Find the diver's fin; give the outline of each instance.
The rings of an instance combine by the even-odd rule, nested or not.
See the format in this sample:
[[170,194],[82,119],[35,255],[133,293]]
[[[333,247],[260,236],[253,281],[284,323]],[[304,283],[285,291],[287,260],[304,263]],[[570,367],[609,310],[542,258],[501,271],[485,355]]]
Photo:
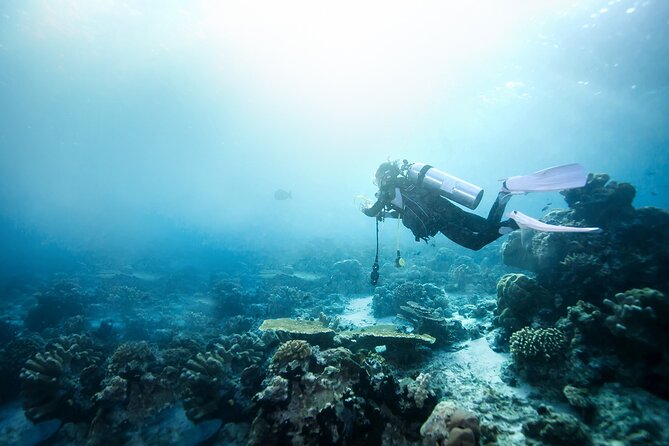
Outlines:
[[580,164],[576,163],[552,167],[538,171],[529,175],[508,177],[504,182],[503,191],[518,194],[530,192],[549,191],[559,191],[561,190],[582,187],[586,184],[587,179],[587,175],[584,169]]
[[597,233],[602,231],[599,227],[575,227],[555,225],[544,223],[528,216],[518,211],[511,211],[508,215],[508,217],[514,220],[521,229],[532,229],[544,232],[569,232],[592,233]]

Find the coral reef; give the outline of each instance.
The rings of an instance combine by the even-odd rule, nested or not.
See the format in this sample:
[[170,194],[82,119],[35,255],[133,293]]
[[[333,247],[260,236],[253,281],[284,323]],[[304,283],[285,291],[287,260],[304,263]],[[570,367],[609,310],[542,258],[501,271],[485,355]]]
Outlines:
[[503,328],[503,335],[508,337],[510,333],[528,325],[542,316],[543,310],[550,305],[551,300],[549,292],[538,284],[536,280],[525,275],[515,273],[505,275],[497,282],[497,297],[496,324]]
[[220,357],[224,359],[226,363],[229,363],[232,371],[236,373],[240,372],[249,367],[255,365],[260,365],[264,360],[268,346],[254,331],[241,334],[234,334],[227,336],[223,336],[215,346]]
[[310,294],[295,287],[287,286],[275,286],[266,294],[266,316],[272,318],[282,318],[294,316],[299,307],[307,305],[311,300]]
[[603,233],[596,234],[535,233],[528,247],[524,246],[518,234],[512,234],[502,247],[505,264],[535,271],[539,284],[554,294],[563,307],[574,304],[578,299],[598,304],[607,296],[633,288],[653,287],[663,292],[669,291],[669,212],[651,207],[634,209],[631,204],[635,191],[632,185],[610,181],[606,174],[590,175],[585,187],[562,192],[571,209],[553,211],[545,216],[544,220],[551,224],[594,226],[603,227]]
[[184,407],[188,418],[197,423],[212,419],[220,419],[226,422],[239,420],[242,415],[237,399],[235,384],[232,379],[233,375],[229,365],[217,351],[212,351],[205,354],[200,353],[188,361],[183,370],[182,377],[186,382],[186,393],[184,401]]
[[[89,435],[92,442],[104,443],[106,435],[112,432],[119,438],[128,441],[131,432],[163,411],[174,406],[183,393],[183,388],[177,384],[178,371],[163,358],[163,354],[157,346],[144,341],[132,341],[121,344],[108,358],[105,376],[101,383],[102,387],[92,398],[98,408],[95,418],[92,422]],[[176,351],[171,349],[164,353],[178,364],[180,354]]]
[[626,338],[639,346],[662,352],[669,353],[665,340],[669,338],[669,300],[662,292],[650,288],[632,289],[615,295],[614,300],[604,299],[603,304],[613,313],[606,317],[605,323],[614,335]]
[[14,339],[18,331],[18,327],[14,325],[11,321],[7,320],[0,320],[0,345],[4,345]]
[[460,409],[454,401],[441,401],[434,408],[428,419],[424,422],[420,429],[420,433],[423,439],[422,444],[426,446],[431,446],[435,445],[444,446],[473,446],[478,445],[481,435],[478,418],[473,413]]
[[0,399],[8,401],[19,394],[20,386],[19,374],[27,359],[35,356],[42,348],[42,344],[39,339],[25,338],[19,338],[9,341],[0,351]]
[[405,282],[396,286],[376,287],[372,303],[372,308],[375,315],[379,317],[395,315],[400,311],[402,306],[406,305],[410,301],[427,307],[446,309],[447,302],[443,289],[438,287],[431,283],[409,282]]
[[324,345],[330,345],[335,335],[335,331],[328,327],[323,325],[322,321],[313,321],[283,318],[277,319],[270,319],[263,321],[259,328],[260,331],[271,331],[277,334],[280,340],[300,339],[308,341],[315,344]]
[[34,422],[56,419],[67,421],[90,421],[94,414],[93,396],[99,389],[99,384],[102,377],[98,365],[100,358],[90,346],[85,338],[78,337],[70,340],[63,338],[63,344],[59,343],[27,360],[20,374],[21,382],[21,390],[26,417]]
[[[512,234],[503,248],[508,263],[530,270],[524,274],[502,265],[497,243],[477,253],[438,244],[402,247],[406,265],[397,269],[388,255],[381,264],[381,286],[368,287],[370,247],[317,243],[302,260],[268,254],[227,260],[231,252],[200,262],[147,259],[132,265],[116,264],[87,266],[70,275],[39,276],[13,292],[0,326],[0,398],[14,404],[14,417],[37,432],[49,422],[49,444],[157,444],[167,443],[251,445],[294,444],[484,445],[539,444],[668,444],[669,392],[669,356],[664,340],[669,337],[667,212],[654,208],[632,208],[633,187],[593,175],[585,188],[565,194],[571,209],[550,211],[544,218],[549,223],[603,226],[602,234],[533,233],[523,244],[518,233]],[[388,315],[395,326],[379,319]],[[17,390],[22,389],[23,412]]]
[[81,315],[84,311],[84,295],[80,288],[76,283],[69,281],[58,281],[47,289],[36,294],[37,305],[29,310],[24,319],[24,326],[31,331],[40,332],[44,329],[57,326],[61,320],[73,316]]
[[392,325],[377,325],[361,329],[344,331],[339,333],[339,338],[346,342],[354,342],[357,348],[373,348],[374,346],[385,345],[389,347],[404,348],[414,348],[421,345],[430,345],[435,343],[435,338],[429,335],[413,333],[406,333],[398,331],[396,327]]
[[605,320],[605,325],[614,336],[613,340],[617,345],[617,350],[624,358],[625,363],[635,366],[639,373],[640,380],[646,388],[664,397],[669,397],[669,346],[666,341],[669,337],[669,300],[666,295],[654,289],[645,288],[643,289],[632,289],[622,293],[617,293],[613,300],[605,299],[603,303],[612,314],[608,315]]
[[405,378],[399,381],[400,388],[406,396],[417,408],[421,409],[424,407],[426,400],[436,397],[434,391],[430,388],[431,376],[429,373],[420,373],[415,379]]
[[593,439],[597,445],[621,444],[635,446],[654,444],[666,444],[669,440],[669,432],[665,429],[666,421],[669,417],[669,402],[655,398],[650,394],[640,389],[624,387],[616,383],[606,384],[588,396],[595,413],[590,422]]
[[466,339],[468,335],[461,322],[453,319],[449,320],[441,316],[439,311],[426,308],[413,301],[408,301],[407,304],[400,307],[402,313],[398,315],[412,324],[416,332],[427,334],[436,339],[436,344],[440,346],[451,345],[455,343]]
[[411,438],[417,438],[417,428],[434,407],[435,399],[428,375],[419,375],[415,380],[405,379],[401,385],[385,372],[386,368],[374,353],[363,359],[361,365],[350,350],[342,347],[333,348],[321,351],[303,341],[292,341],[281,346],[273,359],[272,375],[267,378],[265,389],[255,395],[259,410],[252,424],[249,444],[358,444],[362,443],[381,444],[384,438],[391,438],[404,444]]
[[523,432],[528,438],[527,444],[532,445],[565,445],[570,444],[586,446],[592,444],[592,440],[590,430],[574,416],[562,413],[556,413],[549,408],[541,405],[537,410],[538,417],[527,421],[523,425]]
[[330,270],[330,275],[326,288],[335,293],[352,294],[365,292],[368,287],[368,275],[366,270],[358,260],[354,259],[348,259],[335,262]]
[[632,202],[636,194],[635,188],[629,183],[618,183],[610,180],[609,174],[594,174],[590,173],[588,177],[585,187],[566,190],[561,192],[570,208],[574,210],[574,219],[585,221],[593,225],[606,228],[613,222],[618,220],[632,217],[634,213]]
[[213,300],[217,303],[218,312],[220,316],[231,316],[244,314],[246,305],[248,300],[247,296],[244,294],[243,289],[239,284],[228,280],[220,280],[214,283],[210,292]]
[[298,363],[312,355],[312,349],[308,342],[301,340],[290,340],[281,344],[270,361],[270,369],[274,371],[280,370],[294,361]]

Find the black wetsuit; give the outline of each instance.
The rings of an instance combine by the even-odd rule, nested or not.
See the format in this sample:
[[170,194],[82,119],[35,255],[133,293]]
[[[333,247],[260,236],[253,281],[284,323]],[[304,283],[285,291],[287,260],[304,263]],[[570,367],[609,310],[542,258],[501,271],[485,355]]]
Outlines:
[[[473,250],[478,250],[497,239],[501,236],[500,227],[508,227],[511,231],[518,228],[513,220],[501,221],[509,196],[501,192],[492,207],[487,218],[465,211],[442,196],[436,191],[417,186],[405,178],[401,177],[396,179],[395,183],[386,187],[379,191],[377,202],[371,207],[363,211],[367,216],[379,216],[384,209],[390,212],[389,217],[401,217],[404,225],[411,230],[417,241],[426,240],[440,232],[451,240],[460,245]],[[394,196],[397,187],[402,197],[402,208],[392,203]]]

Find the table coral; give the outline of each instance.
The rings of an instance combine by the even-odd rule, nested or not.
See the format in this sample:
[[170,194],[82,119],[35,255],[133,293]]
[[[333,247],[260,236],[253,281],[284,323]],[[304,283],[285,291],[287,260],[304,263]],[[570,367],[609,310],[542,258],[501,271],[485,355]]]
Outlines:
[[301,339],[306,340],[314,344],[330,344],[335,335],[335,331],[328,327],[324,326],[321,321],[315,321],[284,318],[270,319],[266,320],[260,325],[259,330],[265,332],[269,331],[274,332],[278,335],[279,339],[283,341],[293,339]]

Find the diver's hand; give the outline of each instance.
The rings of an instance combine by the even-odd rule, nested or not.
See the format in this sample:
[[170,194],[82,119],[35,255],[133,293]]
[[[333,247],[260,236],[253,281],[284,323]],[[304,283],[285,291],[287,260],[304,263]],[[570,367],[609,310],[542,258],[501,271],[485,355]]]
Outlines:
[[361,206],[360,209],[361,212],[367,216],[374,216],[372,212],[371,211],[371,206],[369,207],[365,207]]
[[373,205],[373,200],[370,199],[362,195],[358,195],[354,197],[354,203],[358,205],[359,209],[364,213],[366,213],[367,209],[371,208]]

